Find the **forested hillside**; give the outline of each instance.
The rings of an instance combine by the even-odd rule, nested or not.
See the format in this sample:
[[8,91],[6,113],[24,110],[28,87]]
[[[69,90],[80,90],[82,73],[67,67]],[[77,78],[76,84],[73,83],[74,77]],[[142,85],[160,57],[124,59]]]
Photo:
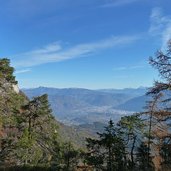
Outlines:
[[[171,74],[171,41],[169,41],[167,52],[158,51],[155,56],[149,59],[150,63],[159,73],[161,80],[155,82],[153,87],[148,90],[147,95],[149,98],[143,111],[128,116],[124,116],[116,123],[110,119],[107,125],[97,133],[96,137],[92,137],[87,134],[81,135],[81,131],[76,128],[67,127],[56,121],[48,101],[48,96],[45,94],[29,99],[18,89],[17,82],[13,74],[14,70],[10,65],[9,59],[0,59],[0,120],[0,170],[42,170],[77,171],[81,170],[92,171],[167,171],[171,170],[171,143],[170,122],[171,110],[170,106]],[[82,125],[82,129],[88,127],[95,130],[103,125],[96,123],[94,126],[90,125]],[[78,144],[82,143],[86,144],[86,148],[80,149]],[[76,139],[80,137],[84,137],[78,143]],[[74,145],[71,143],[72,139],[75,139]],[[98,97],[101,103],[100,97]]]
[[10,61],[7,59],[0,59],[0,92],[1,96],[0,107],[0,137],[1,135],[0,144],[0,170],[10,170],[14,169],[19,170],[33,169],[37,170],[38,169],[42,170],[51,169],[57,170],[61,169],[64,170],[68,170],[69,165],[67,156],[72,155],[72,165],[74,165],[74,159],[78,154],[78,152],[74,150],[71,143],[64,143],[59,135],[58,129],[59,125],[52,115],[52,111],[49,105],[46,94],[36,97],[31,100],[28,99],[23,93],[18,91],[17,86],[17,82],[13,75],[14,69],[10,65]]

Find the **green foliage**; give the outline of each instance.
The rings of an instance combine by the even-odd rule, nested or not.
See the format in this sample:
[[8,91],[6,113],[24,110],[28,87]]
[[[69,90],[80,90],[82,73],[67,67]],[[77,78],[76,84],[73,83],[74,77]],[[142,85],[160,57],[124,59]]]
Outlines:
[[71,171],[75,170],[76,166],[77,166],[79,157],[79,153],[78,150],[75,150],[72,144],[69,142],[70,143],[65,143],[62,148],[62,152],[63,156],[62,154],[63,161],[64,167],[63,165],[63,170],[67,171]]
[[123,140],[120,135],[121,133],[117,128],[112,121],[113,120],[110,120],[107,127],[105,127],[105,129],[104,133],[98,133],[99,137],[99,139],[97,140],[91,139],[87,139],[87,146],[89,150],[89,151],[87,154],[87,158],[86,158],[89,164],[94,165],[95,168],[105,170],[111,171],[124,170],[125,158],[125,148]]
[[126,149],[128,167],[133,170],[136,164],[136,160],[135,162],[136,156],[136,152],[138,145],[139,147],[139,142],[140,142],[143,135],[142,133],[144,128],[144,122],[143,124],[142,120],[138,114],[133,114],[135,115],[127,116],[122,117],[118,124],[118,126],[120,130],[122,133],[122,135],[121,135],[124,140],[124,142]]
[[[47,95],[43,95],[39,97],[35,97],[34,99],[30,100],[22,93],[17,94],[13,89],[13,84],[16,84],[15,78],[13,75],[14,69],[8,65],[11,63],[8,59],[0,59],[0,94],[1,92],[0,101],[0,161],[0,165],[4,167],[13,167],[16,165],[24,166],[23,165],[30,167],[31,166],[37,166],[50,167],[53,162],[54,158],[55,154],[62,153],[61,149],[57,150],[55,147],[59,147],[60,142],[58,136],[58,125],[55,119],[52,114],[52,110],[50,108]],[[56,155],[58,157],[63,155]]]
[[87,151],[80,151],[75,149],[73,144],[69,143],[63,143],[59,134],[58,124],[53,116],[48,100],[48,96],[46,94],[32,99],[30,100],[21,92],[17,94],[13,89],[13,85],[17,84],[17,83],[13,74],[14,68],[10,66],[10,61],[5,58],[0,60],[0,145],[0,170],[49,170],[74,171],[77,165],[81,163],[88,166],[93,166],[95,170],[104,171],[143,171],[166,170],[170,170],[171,150],[170,119],[171,117],[170,110],[170,94],[165,97],[159,98],[161,97],[160,93],[170,92],[171,70],[170,71],[171,61],[171,40],[168,45],[168,49],[166,53],[158,51],[155,58],[150,57],[150,64],[157,69],[164,82],[155,82],[155,84],[148,93],[153,95],[153,98],[148,107],[148,111],[141,114],[134,114],[136,115],[122,117],[116,126],[111,119],[102,133],[97,133],[98,137],[97,139],[87,138]]
[[[15,81],[15,76],[13,76],[14,68],[12,67],[10,67],[10,60],[6,58],[2,58],[4,59],[0,59],[0,80],[4,80],[10,83],[17,84],[17,81]],[[1,84],[2,86],[2,83]]]
[[142,142],[138,148],[137,153],[137,157],[136,161],[137,163],[137,168],[141,171],[147,171],[145,170],[151,171],[155,171],[155,167],[153,161],[152,162],[152,157],[150,157],[149,149],[148,149],[149,147]]
[[23,132],[23,133],[17,144],[16,149],[17,158],[21,159],[20,160],[20,164],[23,165],[28,165],[30,163],[34,165],[38,165],[37,164],[39,160],[42,156],[42,152],[40,148],[36,145],[36,141],[32,138],[32,139],[29,138],[29,134],[28,129],[25,129]]
[[48,158],[52,155],[51,153],[53,150],[53,141],[52,141],[55,137],[55,136],[57,129],[57,125],[51,113],[51,110],[48,103],[47,95],[43,95],[39,97],[36,97],[32,100],[27,103],[26,105],[22,106],[22,112],[20,120],[21,121],[20,125],[21,125],[22,132],[23,132],[20,140],[18,144],[19,152],[20,152],[18,156],[20,161],[24,159],[24,164],[29,164],[33,165],[38,164],[45,163],[48,165],[50,159]]

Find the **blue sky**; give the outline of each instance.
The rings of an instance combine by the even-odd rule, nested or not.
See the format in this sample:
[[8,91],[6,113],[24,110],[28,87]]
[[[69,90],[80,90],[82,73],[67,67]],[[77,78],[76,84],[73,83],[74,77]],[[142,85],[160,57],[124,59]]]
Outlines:
[[16,69],[15,74],[20,87],[34,87],[43,86],[64,88],[67,87],[78,87],[94,89],[105,88],[123,88],[128,87],[151,86],[154,80],[158,77],[156,72],[148,63],[149,56],[153,56],[157,49],[165,49],[167,42],[171,37],[171,0],[75,0],[5,0],[7,1],[0,0],[0,57],[7,57],[11,59],[11,63]]

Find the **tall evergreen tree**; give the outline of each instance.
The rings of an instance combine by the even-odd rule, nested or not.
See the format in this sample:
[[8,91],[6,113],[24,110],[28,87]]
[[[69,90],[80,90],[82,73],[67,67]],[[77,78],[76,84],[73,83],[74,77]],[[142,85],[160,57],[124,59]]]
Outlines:
[[124,140],[125,146],[127,150],[127,158],[129,169],[135,169],[137,154],[137,149],[141,141],[142,137],[143,136],[142,131],[144,127],[144,125],[141,118],[139,114],[134,114],[134,115],[122,117],[118,124],[121,132],[122,130],[122,135]]
[[156,169],[152,160],[152,157],[150,156],[149,149],[148,145],[147,145],[142,141],[140,145],[138,146],[137,151],[136,167],[135,171],[137,170],[140,171],[155,171]]
[[20,108],[27,100],[21,93],[17,94],[13,89],[13,85],[17,84],[17,81],[15,80],[15,76],[13,76],[14,68],[10,66],[10,62],[8,59],[4,58],[0,60],[0,110],[1,130],[0,149],[0,157],[1,165],[12,165],[16,163],[16,159],[14,154],[14,150],[19,134],[18,126],[17,117],[16,117]]
[[[126,166],[125,165],[126,161],[125,160],[125,147],[122,139],[120,135],[120,131],[117,129],[112,120],[110,120],[107,127],[105,127],[105,129],[104,133],[98,133],[99,137],[99,140],[87,139],[87,146],[89,150],[89,154],[88,152],[89,157],[88,159],[90,164],[94,165],[96,168],[98,165],[98,163],[90,162],[93,160],[91,159],[95,160],[98,159],[98,161],[100,165],[102,170],[115,171],[124,170]],[[98,146],[98,150],[97,148]]]
[[73,171],[75,170],[78,163],[79,155],[79,154],[78,150],[75,150],[72,144],[70,143],[72,142],[67,142],[69,143],[65,143],[62,148],[62,156],[64,165],[63,170],[68,171]]
[[27,162],[25,159],[24,164],[29,162],[31,164],[35,164],[36,160],[38,165],[38,163],[44,163],[48,164],[52,154],[51,154],[53,150],[53,140],[55,137],[56,132],[57,134],[57,124],[51,112],[52,112],[49,105],[47,95],[43,95],[39,97],[36,97],[27,104],[22,107],[22,112],[21,117],[23,122],[20,124],[24,126],[20,128],[23,130],[23,134],[19,142],[19,143],[18,147],[22,149],[20,150],[24,152],[19,155],[26,155],[27,152]]

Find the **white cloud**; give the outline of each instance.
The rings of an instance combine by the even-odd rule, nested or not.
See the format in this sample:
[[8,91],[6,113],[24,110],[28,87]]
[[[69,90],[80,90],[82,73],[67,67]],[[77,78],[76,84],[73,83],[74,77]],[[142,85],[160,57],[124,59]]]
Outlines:
[[114,0],[112,1],[111,1],[101,6],[102,7],[106,8],[107,7],[115,7],[122,6],[132,3],[139,1],[141,0]]
[[150,34],[154,36],[160,36],[162,41],[162,48],[165,49],[167,44],[168,40],[171,39],[171,16],[164,16],[162,12],[162,9],[160,8],[154,8],[152,11],[150,19],[151,19],[151,25],[149,31]]
[[83,57],[95,52],[106,49],[111,48],[118,46],[121,46],[132,43],[139,39],[139,37],[137,36],[121,36],[119,37],[111,37],[105,40],[102,40],[98,42],[81,44],[65,49],[66,48],[62,49],[61,45],[57,43],[50,44],[42,48],[20,54],[14,56],[12,62],[15,67],[29,67],[47,63],[56,62],[67,60],[75,58]]
[[19,74],[29,72],[32,70],[29,68],[27,69],[19,70],[15,71],[15,74]]
[[46,53],[58,52],[57,51],[61,50],[61,46],[57,43],[55,42],[51,44],[44,47],[45,48],[35,50],[28,53],[36,54],[40,54],[43,53],[47,54]]
[[117,67],[113,68],[113,70],[118,71],[132,70],[144,68],[147,66],[143,65],[136,65],[134,66],[130,66],[124,67],[126,66],[121,67]]

